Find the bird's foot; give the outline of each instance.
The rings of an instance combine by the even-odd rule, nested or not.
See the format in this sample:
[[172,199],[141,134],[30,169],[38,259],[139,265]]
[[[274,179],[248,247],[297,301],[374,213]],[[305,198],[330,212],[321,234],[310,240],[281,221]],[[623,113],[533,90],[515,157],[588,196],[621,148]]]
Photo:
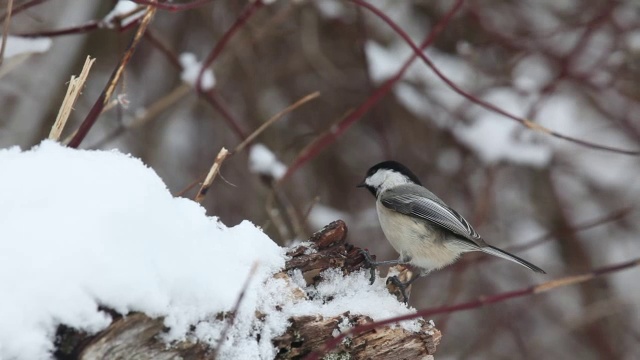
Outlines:
[[378,265],[379,264],[375,261],[373,259],[369,253],[368,250],[362,249],[358,250],[363,256],[365,259],[365,261],[370,269],[370,284],[373,284],[375,281],[375,271]]
[[399,265],[397,264],[405,265],[405,262],[398,260],[375,261],[368,251],[369,250],[361,249],[360,248],[359,253],[362,254],[365,259],[365,261],[369,267],[371,276],[370,277],[370,284],[373,284],[375,280],[375,270],[378,266],[385,265]]
[[395,287],[397,287],[401,294],[403,298],[403,303],[408,304],[409,297],[407,294],[407,289],[410,284],[411,284],[411,280],[404,283],[396,276],[391,276],[387,281],[392,283]]

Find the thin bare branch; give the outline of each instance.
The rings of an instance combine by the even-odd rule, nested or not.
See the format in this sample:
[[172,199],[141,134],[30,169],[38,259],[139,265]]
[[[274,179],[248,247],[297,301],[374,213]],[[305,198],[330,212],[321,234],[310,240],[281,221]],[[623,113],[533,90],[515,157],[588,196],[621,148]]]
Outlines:
[[[287,172],[279,182],[285,181],[296,171],[307,162],[314,158],[328,146],[334,142],[343,134],[388,93],[401,78],[409,67],[418,56],[417,54],[413,54],[403,65],[397,73],[382,85],[376,89],[374,93],[344,119],[317,138],[303,150],[288,168]],[[446,26],[453,17],[459,10],[464,2],[463,0],[457,0],[451,8],[435,26],[419,47],[420,52],[425,49],[433,43],[437,36]]]
[[7,12],[6,12],[0,16],[0,21],[4,21],[7,17],[12,16],[14,16],[23,11],[47,1],[49,0],[31,0],[15,7],[11,13]]
[[258,136],[270,126],[285,115],[301,106],[310,101],[320,96],[320,92],[315,92],[307,95],[274,115],[259,127],[236,147],[233,152],[236,153],[241,151],[249,144]]
[[189,3],[181,4],[176,4],[164,2],[160,2],[155,0],[132,0],[136,3],[140,4],[153,6],[159,9],[173,12],[189,10],[197,8],[213,1],[214,0],[195,0]]
[[217,94],[214,89],[209,91],[203,92],[198,92],[202,98],[220,114],[239,139],[245,139],[246,137],[245,131],[244,131],[235,117],[227,107],[225,103],[221,101],[219,96]]
[[52,37],[70,35],[77,35],[93,31],[99,29],[111,29],[123,32],[128,30],[138,25],[142,18],[137,18],[129,22],[123,24],[123,20],[145,10],[141,7],[124,14],[113,17],[108,23],[103,20],[91,20],[83,24],[59,29],[22,33],[15,34],[18,36],[31,38],[46,37]]
[[[283,116],[310,101],[320,96],[320,92],[315,92],[302,98],[286,108],[277,113],[259,127],[248,137],[238,145],[230,155],[237,153],[245,149],[247,145],[251,142],[265,130]],[[182,196],[196,186],[201,181],[204,176],[204,174],[197,178],[175,195],[178,196]]]
[[224,34],[204,60],[196,82],[196,89],[200,92],[204,92],[202,85],[202,80],[204,73],[213,63],[231,39],[248,21],[254,13],[264,5],[262,0],[255,0],[257,1],[252,1],[246,6],[233,24]]
[[[191,90],[191,86],[187,84],[181,84],[172,90],[167,94],[156,100],[147,107],[145,109],[141,114],[137,114],[133,120],[129,125],[121,125],[98,141],[87,148],[94,149],[100,148],[109,142],[131,129],[138,128],[146,125],[150,122],[155,119],[163,112],[184,98]],[[105,112],[107,108],[105,107]]]
[[218,98],[213,91],[202,88],[202,79],[205,71],[210,67],[220,54],[234,35],[245,26],[248,21],[255,12],[264,5],[261,0],[257,0],[249,3],[243,10],[229,29],[224,34],[204,60],[196,81],[196,89],[198,93],[202,95],[204,99],[220,113],[227,122],[231,128],[240,139],[245,139],[246,135],[236,119]]
[[[634,207],[626,207],[612,212],[594,219],[585,222],[572,227],[571,230],[576,232],[581,231],[585,231],[608,223],[617,221],[623,218],[629,214],[634,210]],[[503,249],[509,252],[518,253],[525,251],[550,241],[554,239],[555,232],[552,231],[533,239],[520,244],[504,247]],[[447,271],[458,270],[471,264],[497,260],[499,258],[491,256],[479,256],[465,261],[461,261],[446,268],[442,271]]]
[[224,341],[229,330],[232,326],[237,315],[240,305],[241,305],[247,290],[253,277],[254,277],[258,267],[258,263],[257,261],[253,263],[251,268],[239,295],[229,317],[229,318],[220,334],[219,340],[211,358],[216,360],[220,349],[224,343]]
[[0,65],[2,65],[4,57],[4,54],[10,26],[13,6],[13,0],[8,0],[7,5],[6,17],[4,19],[3,32],[1,41],[0,46]]
[[410,314],[396,317],[377,322],[355,327],[341,334],[327,342],[324,347],[317,352],[312,353],[306,358],[307,360],[318,359],[322,355],[334,348],[345,338],[352,335],[370,331],[378,327],[416,318],[420,317],[427,318],[434,315],[445,314],[478,308],[483,306],[500,302],[520,297],[534,295],[546,292],[561,287],[579,284],[606,275],[640,266],[640,258],[604,267],[578,275],[565,277],[546,282],[518,290],[487,296],[482,296],[474,300],[454,305],[444,306],[420,310],[414,314]]
[[147,40],[166,57],[170,64],[177,70],[182,71],[183,69],[178,57],[176,55],[169,47],[166,43],[157,36],[152,29],[147,29],[144,35]]
[[[573,231],[583,231],[602,225],[619,220],[631,213],[634,208],[632,207],[628,207],[620,209],[595,219],[593,219],[577,225],[572,228]],[[504,248],[511,252],[520,252],[528,250],[536,246],[549,241],[553,238],[553,231],[540,237],[529,241],[525,243]]]
[[424,54],[422,47],[418,47],[411,39],[407,33],[403,30],[382,11],[364,0],[349,0],[369,10],[386,23],[409,45],[417,56],[421,58],[426,65],[444,82],[453,90],[470,101],[488,110],[520,123],[531,130],[539,132],[577,144],[590,148],[622,154],[636,156],[640,155],[640,150],[627,150],[594,143],[572,137],[556,132],[530,120],[519,117],[508,112],[467,92],[461,88],[441,72],[439,68]]
[[155,13],[155,7],[148,6],[140,22],[140,24],[127,50],[123,55],[117,67],[112,74],[110,78],[109,83],[95,103],[83,122],[78,129],[75,135],[68,144],[68,147],[77,148],[96,122],[104,107],[109,101],[123,73],[126,66],[130,60],[145,31],[150,23]]
[[222,163],[229,154],[229,151],[223,147],[220,151],[216,157],[214,162],[209,172],[206,177],[204,182],[200,188],[194,199],[196,202],[201,203],[205,197],[220,169]]
[[78,35],[96,30],[100,28],[100,21],[95,20],[91,20],[83,24],[67,27],[59,29],[38,31],[32,32],[18,33],[15,35],[22,37],[28,38],[51,37],[61,36],[68,35]]
[[71,112],[82,90],[95,59],[87,56],[79,77],[72,75],[69,84],[67,91],[60,108],[56,119],[49,134],[49,138],[58,142]]

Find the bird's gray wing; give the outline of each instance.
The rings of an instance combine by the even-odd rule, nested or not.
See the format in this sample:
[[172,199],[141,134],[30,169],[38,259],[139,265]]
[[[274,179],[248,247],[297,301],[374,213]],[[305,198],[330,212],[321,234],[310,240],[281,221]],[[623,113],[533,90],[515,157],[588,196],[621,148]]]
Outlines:
[[436,224],[473,243],[478,246],[484,246],[485,244],[481,237],[461,215],[447,205],[433,194],[421,186],[414,185],[412,186],[403,186],[388,190],[381,194],[380,201],[386,207],[392,210]]

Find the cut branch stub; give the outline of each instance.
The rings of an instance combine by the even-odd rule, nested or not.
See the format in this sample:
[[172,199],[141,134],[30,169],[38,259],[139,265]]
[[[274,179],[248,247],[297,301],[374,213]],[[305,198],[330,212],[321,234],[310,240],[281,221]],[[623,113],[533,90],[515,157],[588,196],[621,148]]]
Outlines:
[[[337,220],[312,235],[308,241],[290,250],[287,254],[290,258],[286,263],[282,276],[286,276],[296,269],[301,271],[307,285],[316,285],[324,279],[319,275],[324,271],[331,269],[341,269],[344,275],[366,268],[367,264],[359,248],[346,243],[347,227],[343,221]],[[383,326],[352,336],[330,351],[331,354],[346,356],[351,359],[431,359],[441,338],[440,332],[431,324],[419,318],[420,331],[412,332],[398,326]],[[342,324],[348,324],[348,328],[373,323],[372,319],[367,316],[351,314],[347,312],[335,317],[305,316],[294,317],[290,319],[291,324],[286,333],[274,339],[273,343],[280,350],[276,359],[299,359],[312,352],[321,352],[326,343],[340,333]],[[410,275],[407,269],[399,266],[398,270],[401,280]],[[402,297],[395,287],[389,287],[390,292],[397,296]]]
[[366,264],[363,256],[359,253],[359,249],[345,242],[347,233],[347,228],[345,222],[338,220],[333,222],[311,236],[310,240],[294,248],[286,253],[291,258],[286,262],[285,271],[290,271],[296,269],[301,271],[308,285],[317,283],[320,279],[319,274],[322,272],[331,268],[337,268],[342,269],[345,275],[364,268]]

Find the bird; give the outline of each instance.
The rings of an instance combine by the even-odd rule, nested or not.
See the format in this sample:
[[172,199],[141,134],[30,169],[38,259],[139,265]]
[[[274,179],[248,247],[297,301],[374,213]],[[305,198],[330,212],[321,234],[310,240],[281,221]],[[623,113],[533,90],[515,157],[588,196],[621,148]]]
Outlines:
[[375,262],[366,250],[361,251],[371,268],[371,284],[375,279],[375,267],[382,265],[408,265],[421,270],[403,284],[397,277],[391,279],[400,289],[406,303],[408,299],[405,290],[412,282],[434,270],[440,269],[454,262],[464,253],[479,251],[511,261],[538,273],[545,274],[544,270],[525,260],[489,244],[476,232],[468,221],[434,194],[423,186],[418,177],[404,165],[396,161],[384,161],[373,166],[367,171],[365,179],[357,186],[369,190],[376,199],[376,208],[380,225],[385,236],[392,246],[400,255],[397,260]]

